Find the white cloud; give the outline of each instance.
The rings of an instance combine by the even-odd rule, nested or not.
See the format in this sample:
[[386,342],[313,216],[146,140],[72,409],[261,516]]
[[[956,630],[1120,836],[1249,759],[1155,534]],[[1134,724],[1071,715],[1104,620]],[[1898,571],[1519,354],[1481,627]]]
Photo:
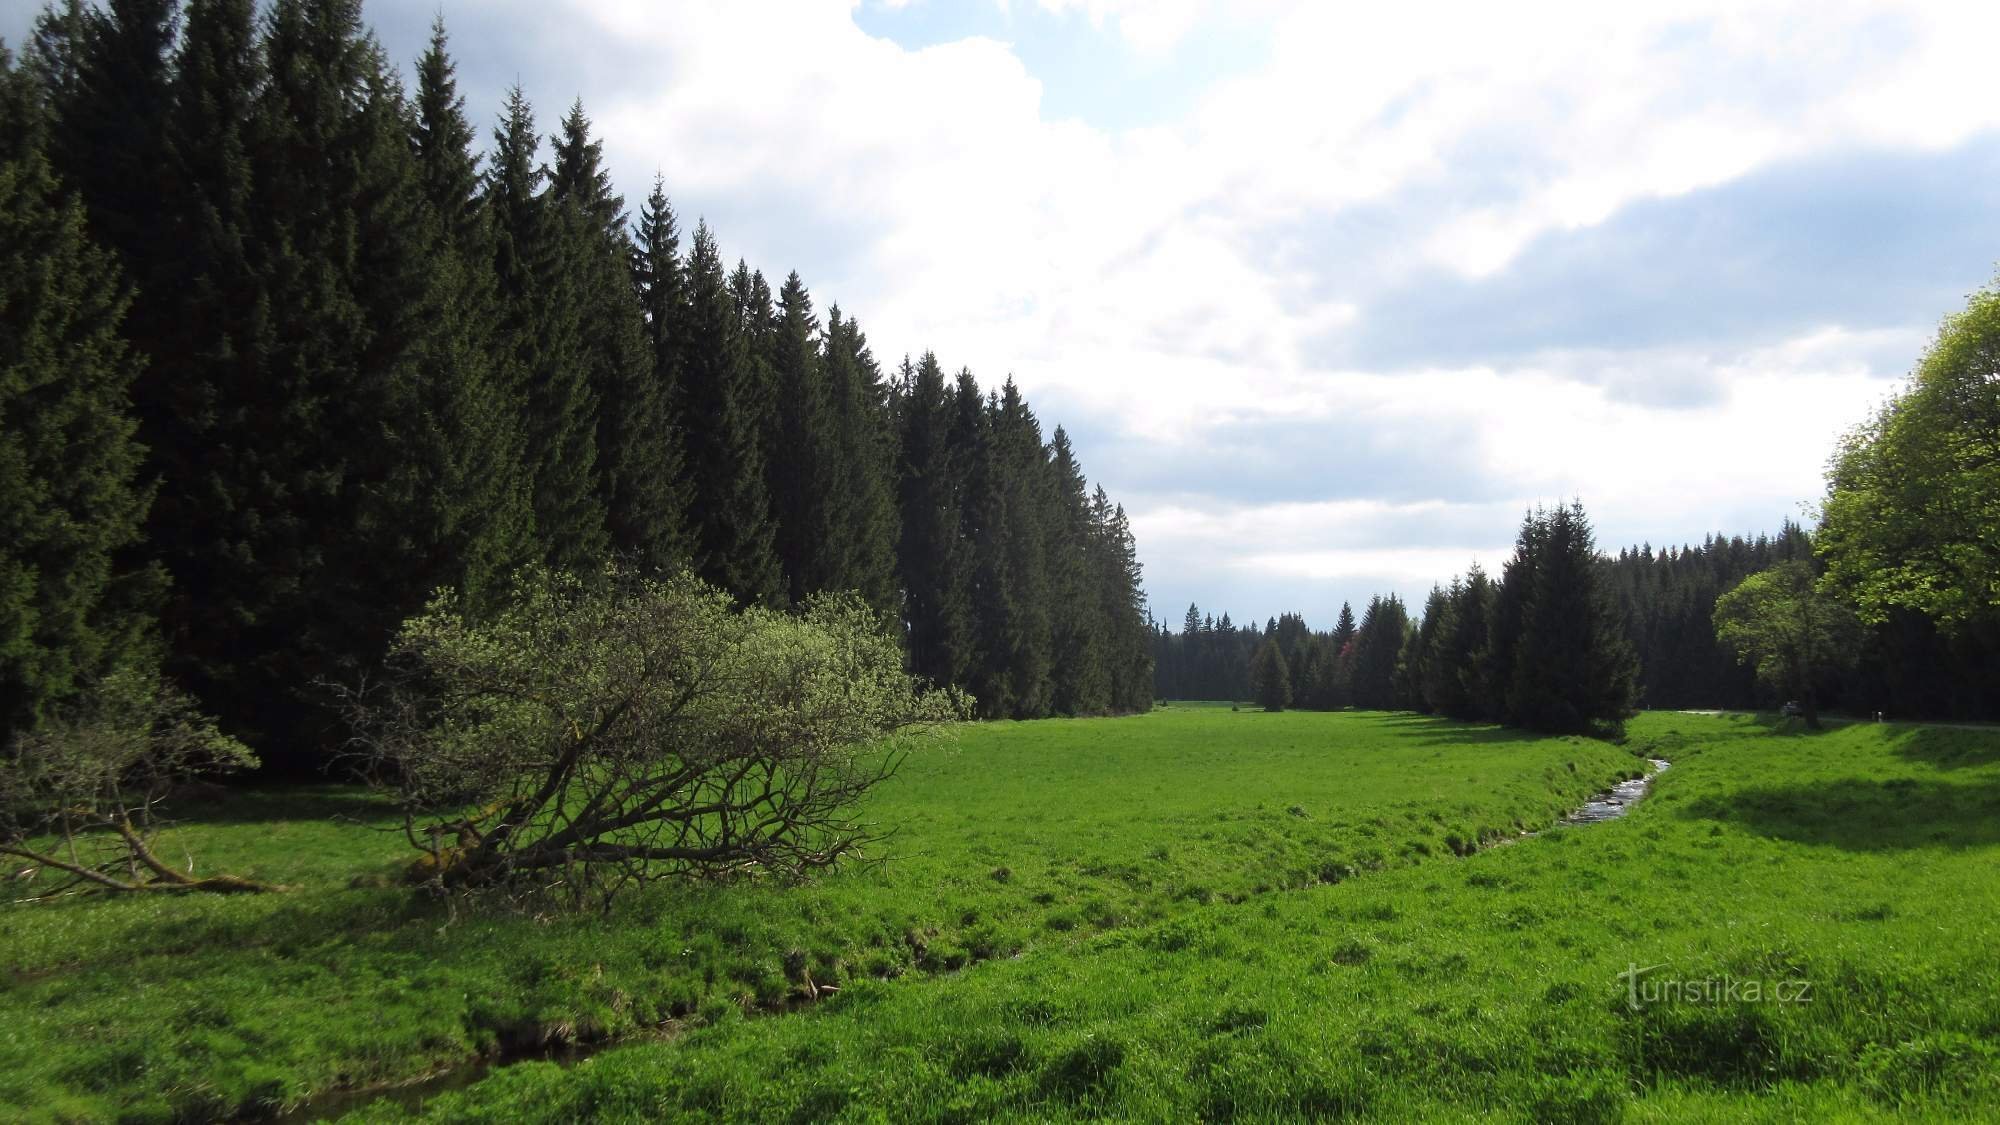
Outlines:
[[[1228,564],[1273,576],[1410,573],[1495,545],[1525,502],[1584,494],[1608,535],[1672,535],[1815,494],[1827,447],[1883,390],[1873,358],[1902,339],[1841,325],[1759,348],[1574,351],[1512,366],[1392,373],[1324,368],[1317,345],[1365,321],[1370,296],[1440,264],[1466,277],[1494,277],[1545,233],[1595,225],[1638,201],[1684,195],[1784,161],[1858,145],[1942,148],[2000,123],[1986,56],[2000,33],[2000,4],[1803,2],[1272,5],[1269,59],[1206,90],[1184,117],[1165,126],[1117,132],[1044,115],[1041,82],[1010,44],[974,37],[913,51],[861,32],[849,1],[788,5],[565,1],[566,14],[657,62],[647,79],[575,73],[630,197],[662,166],[684,215],[731,213],[723,247],[777,272],[799,263],[823,308],[832,299],[858,315],[884,361],[926,346],[994,381],[1014,372],[1049,421],[1082,419],[1127,441],[1200,457],[1206,436],[1257,420],[1325,427],[1328,442],[1370,440],[1411,457],[1446,433],[1511,500],[1497,508],[1501,524],[1424,548],[1359,547],[1328,530],[1353,524],[1391,530],[1422,513],[1250,504],[1215,527],[1151,497],[1134,501],[1143,558],[1163,583]],[[1141,56],[1170,55],[1228,12],[1197,0],[1039,0],[1042,7],[1109,30]],[[1661,408],[1689,380],[1710,388],[1707,406]],[[1116,492],[1127,471],[1084,448],[1085,463]],[[1274,546],[1292,526],[1322,529],[1327,537]]]

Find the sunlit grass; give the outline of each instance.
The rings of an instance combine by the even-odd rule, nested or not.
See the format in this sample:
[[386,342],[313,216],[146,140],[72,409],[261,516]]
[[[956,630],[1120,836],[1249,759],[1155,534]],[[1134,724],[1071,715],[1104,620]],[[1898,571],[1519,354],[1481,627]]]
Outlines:
[[[803,886],[658,887],[622,899],[610,916],[542,917],[440,907],[390,883],[410,854],[389,811],[351,788],[241,795],[212,810],[193,809],[163,854],[191,853],[199,865],[295,886],[288,895],[238,898],[78,899],[0,909],[0,1101],[34,1119],[199,1119],[291,1103],[318,1091],[410,1079],[540,1039],[625,1037],[663,1028],[725,1027],[831,984],[853,1005],[888,981],[933,981],[976,989],[997,961],[1086,963],[1155,926],[1281,901],[1286,893],[1409,867],[1436,868],[1487,841],[1545,824],[1639,765],[1629,752],[1593,741],[1544,739],[1405,716],[1234,713],[1225,708],[1179,708],[1123,719],[969,727],[956,747],[918,756],[869,802],[868,818],[897,832],[880,863]],[[1083,1051],[1074,1085],[1107,1064]]]

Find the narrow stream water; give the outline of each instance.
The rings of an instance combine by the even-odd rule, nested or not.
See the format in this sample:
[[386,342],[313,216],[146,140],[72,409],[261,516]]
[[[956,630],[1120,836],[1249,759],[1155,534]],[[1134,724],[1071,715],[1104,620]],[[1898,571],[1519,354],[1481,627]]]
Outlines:
[[[637,1040],[589,1044],[556,1044],[540,1049],[528,1049],[470,1062],[431,1077],[396,1086],[330,1091],[312,1098],[287,1113],[266,1120],[276,1125],[303,1125],[308,1122],[336,1119],[368,1105],[389,1104],[414,1112],[439,1094],[467,1088],[497,1069],[525,1061],[552,1061],[563,1066],[575,1065],[612,1046],[627,1045]],[[1622,817],[1649,793],[1654,779],[1671,765],[1664,759],[1648,759],[1650,771],[1644,776],[1620,782],[1556,823],[1557,827],[1593,824]]]
[[1671,764],[1661,759],[1648,759],[1651,769],[1645,776],[1618,783],[1610,790],[1593,798],[1579,809],[1560,821],[1558,825],[1583,825],[1619,818],[1626,814],[1632,806],[1648,794],[1655,778]]

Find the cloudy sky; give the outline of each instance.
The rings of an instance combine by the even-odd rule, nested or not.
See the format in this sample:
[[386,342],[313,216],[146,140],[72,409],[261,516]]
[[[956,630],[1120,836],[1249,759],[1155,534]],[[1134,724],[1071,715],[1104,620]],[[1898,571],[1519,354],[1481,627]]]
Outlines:
[[[1296,608],[1324,628],[1342,601],[1394,589],[1413,599],[1475,560],[1496,567],[1526,506],[1581,496],[1606,547],[1772,529],[1816,495],[1830,445],[1906,374],[1940,316],[1992,278],[2000,250],[2000,104],[1991,79],[2000,5],[1988,3],[1287,3],[1276,0],[845,0],[792,4],[568,0],[443,0],[473,112],[488,122],[518,79],[549,126],[581,96],[631,201],[661,172],[686,222],[705,215],[726,251],[778,276],[796,267],[818,300],[858,315],[884,365],[926,348],[994,383],[1014,374],[1047,424],[1067,425],[1090,472],[1132,513],[1156,614],[1176,622],[1190,600],[1246,620]],[[437,0],[373,0],[367,11],[387,47],[405,65],[419,52]],[[0,33],[18,43],[28,3],[9,0]]]

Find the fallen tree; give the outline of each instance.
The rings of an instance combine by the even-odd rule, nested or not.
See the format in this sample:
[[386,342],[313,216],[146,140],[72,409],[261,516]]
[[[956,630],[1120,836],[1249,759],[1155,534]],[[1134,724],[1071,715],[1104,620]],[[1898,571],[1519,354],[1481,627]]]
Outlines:
[[264,892],[279,888],[234,875],[195,875],[191,855],[178,867],[161,857],[158,837],[170,825],[163,812],[176,791],[195,779],[257,765],[249,749],[218,731],[187,696],[153,676],[127,671],[110,674],[70,712],[15,740],[0,771],[0,855],[27,864],[9,873],[30,886],[29,900],[80,892]]
[[440,889],[490,888],[563,894],[573,904],[609,900],[621,887],[662,877],[714,878],[753,874],[795,878],[855,856],[882,834],[857,818],[860,797],[894,773],[915,736],[940,731],[966,709],[960,694],[926,690],[904,672],[901,649],[881,619],[856,597],[822,597],[795,616],[761,608],[734,611],[728,597],[690,577],[648,581],[615,571],[590,581],[544,571],[527,574],[512,602],[488,620],[469,622],[447,590],[394,639],[382,680],[350,697],[363,770],[403,804],[407,839],[422,853],[411,869],[417,880]]

